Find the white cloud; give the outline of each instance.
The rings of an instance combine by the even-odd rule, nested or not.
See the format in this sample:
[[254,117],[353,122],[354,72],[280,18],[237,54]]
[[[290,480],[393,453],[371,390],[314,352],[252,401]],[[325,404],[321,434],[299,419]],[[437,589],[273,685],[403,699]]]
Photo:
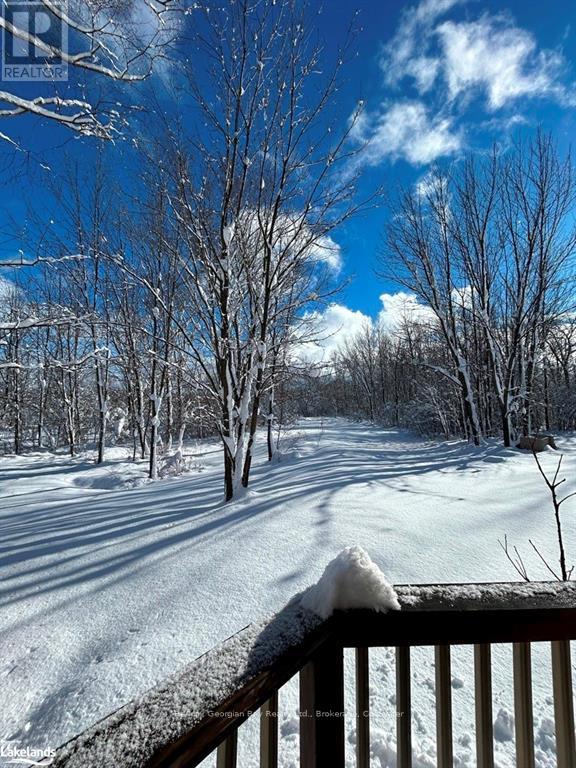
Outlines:
[[[477,13],[477,18],[461,20],[455,16],[455,11],[470,0],[423,0],[403,10],[395,33],[382,50],[380,62],[385,90],[378,104],[363,114],[353,132],[353,139],[369,143],[359,161],[375,165],[383,160],[402,158],[415,165],[425,165],[439,158],[456,154],[463,145],[461,122],[471,97],[478,94],[485,97],[486,111],[494,113],[514,102],[517,119],[522,119],[517,100],[544,97],[567,106],[576,105],[576,88],[563,82],[568,64],[560,52],[539,48],[536,38],[531,32],[517,25],[508,14]],[[391,103],[391,97],[401,82],[414,97]]]
[[424,202],[428,199],[434,199],[434,196],[439,194],[446,195],[448,188],[448,181],[447,177],[438,173],[435,170],[426,172],[415,184],[415,189],[416,193]]
[[[375,321],[361,311],[352,309],[342,304],[332,303],[323,312],[317,311],[306,315],[305,337],[315,340],[297,344],[294,349],[295,356],[300,362],[315,364],[329,362],[334,352],[342,348],[347,341],[351,341],[360,333],[373,328],[376,321],[384,331],[393,334],[401,329],[405,321],[422,323],[428,325],[435,322],[435,316],[431,308],[421,303],[415,294],[405,291],[400,291],[393,293],[384,293],[379,296],[383,306]],[[463,302],[467,289],[462,289]]]
[[456,307],[461,310],[472,310],[473,308],[474,289],[469,284],[461,287],[452,289],[451,293],[452,299]]
[[371,165],[377,164],[387,157],[394,159],[402,158],[415,165],[429,164],[440,157],[452,155],[462,147],[462,135],[453,131],[451,119],[443,117],[431,118],[424,104],[418,101],[395,103],[381,113],[366,119],[363,126],[364,134],[363,138],[368,143],[360,159]]
[[332,303],[322,312],[311,313],[307,319],[311,322],[312,329],[307,331],[307,338],[313,333],[318,340],[304,343],[296,347],[296,354],[299,359],[305,362],[316,363],[327,362],[333,353],[339,349],[345,342],[355,337],[359,332],[372,325],[372,319],[360,311],[353,310],[341,304]]
[[317,261],[324,262],[330,268],[333,273],[339,273],[342,267],[342,258],[340,245],[333,240],[330,236],[325,235],[318,238],[310,248],[310,257]]
[[437,29],[443,52],[442,64],[451,99],[474,88],[485,89],[490,110],[500,109],[508,102],[521,96],[559,95],[560,88],[556,81],[563,65],[562,56],[550,51],[537,51],[537,42],[530,33],[509,23],[501,17],[485,16],[478,21],[464,23],[444,22]]
[[413,322],[428,323],[433,322],[435,317],[430,307],[420,303],[415,294],[402,291],[394,293],[383,293],[380,297],[383,306],[378,316],[379,323],[384,330],[391,332],[399,330],[405,321]]
[[410,73],[416,82],[418,93],[423,93],[427,92],[431,89],[435,82],[440,69],[440,61],[434,57],[421,56],[413,59],[410,63]]
[[455,6],[468,0],[423,0],[419,4],[406,8],[403,13],[396,33],[384,48],[381,64],[385,79],[389,85],[394,85],[407,76],[415,80],[421,93],[430,89],[437,75],[439,63],[438,58],[424,54],[425,48],[421,43],[429,39],[435,22]]
[[[289,213],[281,213],[276,218],[271,245],[273,253],[285,259],[290,254],[326,264],[329,269],[335,274],[339,273],[342,267],[342,255],[340,245],[328,235],[316,234],[307,222],[303,212],[293,211]],[[237,220],[226,227],[225,236],[229,237],[229,242],[234,242],[242,237],[246,243],[250,241],[250,247],[254,249],[262,248],[263,241],[263,228],[269,227],[269,222],[264,219],[263,223],[255,210],[246,208],[240,215]]]
[[548,95],[563,101],[565,94],[559,80],[565,61],[558,52],[538,49],[536,38],[528,31],[515,25],[509,16],[485,14],[475,21],[441,20],[447,13],[468,0],[424,0],[403,12],[397,31],[383,49],[381,64],[386,84],[394,86],[404,79],[412,80],[420,95],[428,92],[442,73],[450,96],[454,98],[477,86],[486,88],[490,109],[499,109],[510,100],[523,96]]

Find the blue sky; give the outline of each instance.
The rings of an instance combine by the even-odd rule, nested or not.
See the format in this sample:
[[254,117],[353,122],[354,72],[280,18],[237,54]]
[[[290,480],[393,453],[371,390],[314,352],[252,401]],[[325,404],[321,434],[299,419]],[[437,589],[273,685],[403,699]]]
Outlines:
[[[361,52],[354,63],[351,90],[356,98],[365,99],[367,116],[365,136],[373,141],[366,173],[366,186],[377,178],[392,191],[397,186],[418,183],[432,163],[456,162],[466,151],[480,151],[495,142],[507,142],[519,131],[530,132],[540,124],[553,132],[562,148],[567,148],[576,134],[576,3],[563,0],[498,2],[455,2],[451,0],[427,0],[413,4],[394,2],[365,2],[361,4],[362,33]],[[393,286],[380,284],[372,272],[387,212],[381,209],[349,225],[338,241],[343,245],[345,269],[357,276],[340,300],[350,308],[374,316],[382,307],[379,294],[396,290]],[[349,3],[337,2],[338,13],[332,12],[332,24],[341,32]]]
[[[518,131],[531,132],[538,124],[553,131],[562,149],[570,146],[576,125],[576,4],[570,0],[511,0],[507,2],[472,0],[424,0],[414,3],[385,0],[329,0],[324,3],[319,32],[330,56],[344,36],[352,18],[362,28],[358,40],[358,54],[350,64],[338,107],[345,119],[361,99],[365,104],[357,139],[369,142],[364,159],[364,192],[381,183],[392,193],[398,186],[418,183],[433,163],[457,162],[467,151],[482,151],[495,141],[508,142]],[[377,279],[373,270],[387,214],[384,207],[357,218],[333,236],[342,249],[342,276],[352,279],[338,299],[338,320],[352,327],[365,316],[376,317],[382,308],[381,293],[393,294],[396,288]],[[17,119],[9,127],[22,146],[32,151],[31,181],[8,189],[0,203],[0,216],[23,215],[23,198],[33,196],[36,205],[49,205],[43,189],[48,173],[42,165],[58,170],[63,145],[80,161],[95,150],[95,140],[72,140],[63,128],[40,128],[33,119]],[[169,78],[165,73],[146,87],[123,88],[122,99],[137,100],[152,86],[167,109],[171,109],[167,89]],[[113,147],[105,151],[117,153],[119,179],[123,174],[123,165],[130,162],[130,141],[126,141],[120,153]]]

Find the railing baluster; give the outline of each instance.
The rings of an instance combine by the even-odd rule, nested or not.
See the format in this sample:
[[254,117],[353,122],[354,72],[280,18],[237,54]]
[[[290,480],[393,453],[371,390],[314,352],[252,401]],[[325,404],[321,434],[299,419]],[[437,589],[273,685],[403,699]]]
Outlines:
[[531,651],[530,644],[526,642],[513,643],[513,666],[516,748],[516,763],[519,768],[534,768],[533,709],[532,702],[531,659]]
[[475,692],[476,731],[477,768],[493,768],[494,764],[492,701],[491,654],[491,646],[487,644],[480,644],[474,646]]
[[452,721],[450,652],[450,645],[440,645],[435,647],[436,710],[437,749],[438,763],[438,768],[453,768]]
[[277,768],[278,760],[278,691],[272,695],[272,697],[261,707],[260,714],[260,768]]
[[238,732],[236,728],[232,733],[225,741],[221,743],[217,750],[217,759],[216,764],[217,768],[236,768],[237,762],[237,736]]
[[345,760],[344,695],[343,650],[340,646],[325,647],[300,671],[300,705],[301,709],[300,732],[300,768],[323,768],[327,766],[334,768],[344,768]]
[[574,768],[576,764],[576,748],[575,743],[574,720],[570,642],[566,640],[551,642],[555,722],[557,763],[558,768]]
[[356,649],[356,691],[357,741],[356,745],[357,755],[357,768],[369,768],[370,754],[369,699],[369,655],[368,648],[362,647]]
[[396,647],[396,697],[397,739],[397,768],[412,768],[411,722],[411,692],[410,647]]

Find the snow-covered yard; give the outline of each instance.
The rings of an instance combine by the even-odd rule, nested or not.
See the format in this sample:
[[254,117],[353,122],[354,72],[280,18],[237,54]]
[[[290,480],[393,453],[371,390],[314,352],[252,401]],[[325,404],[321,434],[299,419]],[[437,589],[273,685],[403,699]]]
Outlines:
[[[533,579],[548,577],[526,540],[531,537],[551,560],[556,560],[555,529],[547,491],[530,455],[493,445],[476,449],[460,441],[444,443],[426,442],[402,432],[343,421],[310,419],[299,422],[280,462],[269,465],[259,460],[250,490],[237,502],[222,504],[219,449],[214,442],[188,448],[194,455],[189,474],[148,484],[143,465],[131,465],[122,449],[114,449],[106,466],[95,468],[86,457],[74,459],[42,453],[0,461],[0,741],[55,747],[250,622],[282,606],[290,596],[317,580],[327,562],[346,546],[359,542],[393,583],[494,581],[518,578],[496,542],[505,535],[522,550]],[[394,766],[394,651],[382,649],[372,656],[373,766]],[[434,766],[433,676],[433,651],[423,650],[413,665],[413,738],[416,768]],[[455,751],[459,765],[475,765],[471,649],[454,650],[453,677]],[[512,712],[511,649],[502,647],[494,650],[494,704],[497,764],[511,766],[514,752],[507,712]],[[549,721],[552,717],[548,653],[535,651],[534,709],[539,767],[555,765]],[[297,700],[292,686],[281,705],[281,763],[290,766],[297,756]],[[576,439],[567,436],[559,440],[569,485],[576,484]],[[574,517],[567,501],[565,516],[569,556],[576,557]],[[551,452],[541,459],[546,468],[554,466],[558,455]],[[243,742],[240,765],[250,765]]]

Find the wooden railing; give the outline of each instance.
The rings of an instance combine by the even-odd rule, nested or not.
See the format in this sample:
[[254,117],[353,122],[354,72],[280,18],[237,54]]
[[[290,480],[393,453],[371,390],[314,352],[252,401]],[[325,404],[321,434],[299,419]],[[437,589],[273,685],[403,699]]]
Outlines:
[[477,768],[494,768],[494,752],[491,671],[491,644],[512,643],[516,755],[518,768],[534,767],[534,742],[531,679],[531,642],[548,641],[551,645],[551,690],[554,698],[557,768],[576,768],[570,640],[576,639],[576,585],[547,583],[406,586],[396,588],[403,610],[382,614],[366,610],[340,612],[323,622],[302,610],[297,599],[269,621],[249,626],[197,661],[178,676],[115,713],[58,750],[53,766],[75,768],[116,765],[125,768],[191,768],[215,751],[217,768],[236,768],[238,727],[254,712],[260,712],[260,768],[274,768],[278,762],[278,690],[297,673],[300,679],[300,760],[302,768],[340,768],[344,766],[345,739],[343,653],[346,648],[356,649],[356,759],[358,768],[368,768],[370,760],[369,648],[393,646],[396,650],[397,768],[410,768],[412,761],[411,728],[411,647],[434,646],[438,768],[453,768],[451,645],[473,645]]

